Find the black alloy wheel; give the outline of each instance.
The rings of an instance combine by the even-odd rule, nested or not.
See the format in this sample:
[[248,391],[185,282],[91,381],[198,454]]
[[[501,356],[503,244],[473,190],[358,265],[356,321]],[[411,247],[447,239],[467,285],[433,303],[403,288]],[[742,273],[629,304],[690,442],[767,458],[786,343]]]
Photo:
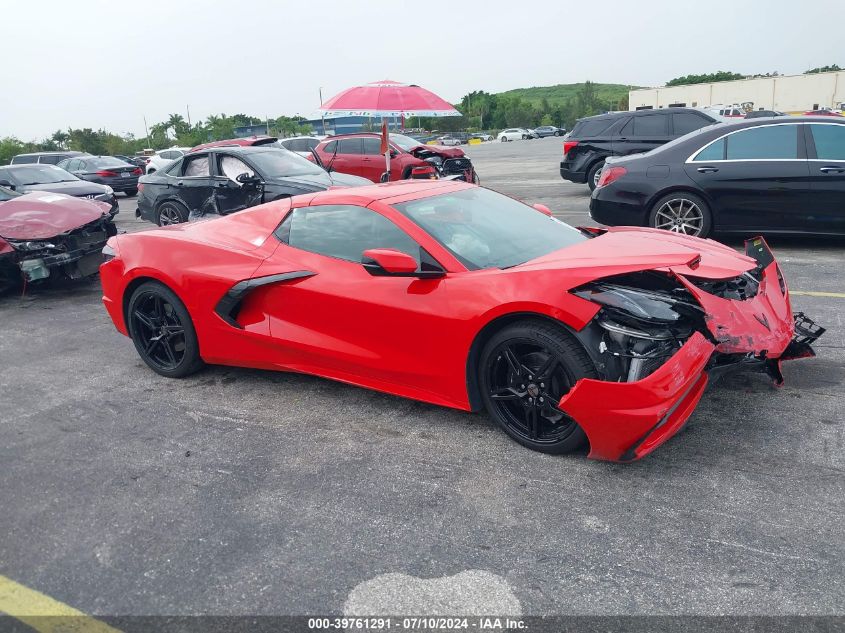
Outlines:
[[485,404],[490,415],[508,435],[525,446],[534,450],[556,454],[569,452],[576,449],[584,443],[586,436],[576,421],[558,408],[559,401],[582,377],[596,377],[596,370],[580,343],[556,326],[539,322],[527,321],[506,328],[494,335],[485,347],[480,364],[480,383]]
[[189,315],[183,303],[169,288],[157,282],[145,282],[134,291],[129,301],[127,313],[127,323],[130,335],[140,356],[148,366],[161,375],[174,378],[183,377],[195,372],[203,366],[199,353],[198,340]]

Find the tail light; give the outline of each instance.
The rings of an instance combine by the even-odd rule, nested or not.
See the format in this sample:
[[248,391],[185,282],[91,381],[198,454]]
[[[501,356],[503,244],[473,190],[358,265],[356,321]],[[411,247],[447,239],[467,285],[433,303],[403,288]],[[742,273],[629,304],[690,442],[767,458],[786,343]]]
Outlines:
[[569,151],[579,144],[579,142],[577,141],[566,141],[563,145],[563,152],[564,158],[569,152]]
[[137,187],[137,188],[139,192],[143,191],[145,185],[143,184],[145,183],[139,183]]
[[620,166],[605,166],[602,170],[600,178],[596,186],[601,187],[605,186],[613,182],[623,176],[627,173],[627,169]]
[[143,173],[140,167],[136,167],[132,172],[133,175],[139,175],[139,177]]
[[108,170],[102,170],[97,172],[96,171],[96,175],[103,177],[116,177],[118,173]]

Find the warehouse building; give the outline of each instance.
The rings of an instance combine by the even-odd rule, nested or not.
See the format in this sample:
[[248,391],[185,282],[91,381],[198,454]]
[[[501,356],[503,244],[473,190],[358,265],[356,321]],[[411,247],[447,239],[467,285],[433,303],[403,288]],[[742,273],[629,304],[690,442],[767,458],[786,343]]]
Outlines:
[[838,111],[845,110],[845,71],[759,78],[710,83],[632,90],[629,94],[629,105],[631,110],[673,107],[706,107],[719,104],[729,105],[734,104],[744,105],[746,110],[775,110],[798,115],[806,111],[827,108]]

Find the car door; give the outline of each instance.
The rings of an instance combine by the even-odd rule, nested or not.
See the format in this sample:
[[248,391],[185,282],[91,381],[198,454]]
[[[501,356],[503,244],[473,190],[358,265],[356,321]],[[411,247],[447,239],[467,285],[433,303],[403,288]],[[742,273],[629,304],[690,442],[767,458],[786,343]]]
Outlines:
[[360,136],[353,138],[345,138],[337,140],[337,145],[329,151],[329,163],[332,171],[365,177],[362,169],[363,140]]
[[176,196],[188,209],[191,216],[201,216],[211,213],[217,213],[214,194],[215,184],[210,171],[210,157],[208,153],[199,153],[186,156],[174,170],[168,170],[168,182]]
[[686,174],[703,189],[712,205],[716,227],[728,230],[799,230],[807,218],[806,204],[810,194],[809,171],[801,125],[797,122],[764,125],[741,129],[712,141],[697,151],[685,164]]
[[362,377],[370,386],[382,383],[409,385],[423,390],[437,384],[437,341],[443,316],[447,314],[445,278],[421,279],[411,277],[373,276],[361,264],[363,251],[373,248],[392,248],[411,255],[419,262],[423,252],[417,242],[390,220],[374,210],[354,205],[323,205],[293,208],[275,233],[281,244],[257,272],[256,276],[298,272],[304,275],[288,283],[270,284],[259,298],[270,321],[270,331],[280,363],[304,371],[340,378]]
[[811,184],[811,201],[808,205],[807,230],[845,234],[845,125],[834,123],[809,123],[804,125],[807,144],[808,162]]
[[[384,156],[379,152],[381,144],[381,139],[374,137],[366,137],[361,139],[362,143],[361,170],[360,175],[376,183],[380,182],[380,177],[386,170],[386,165]],[[392,165],[392,173],[400,165]]]
[[614,138],[613,149],[615,155],[623,155],[647,152],[668,142],[672,137],[669,128],[669,115],[661,113],[632,116],[631,119]]
[[263,187],[260,182],[248,183],[241,183],[236,179],[242,174],[246,174],[251,177],[256,175],[256,170],[240,157],[221,152],[212,153],[213,159],[212,163],[213,173],[215,202],[217,211],[222,216],[260,204],[263,198]]

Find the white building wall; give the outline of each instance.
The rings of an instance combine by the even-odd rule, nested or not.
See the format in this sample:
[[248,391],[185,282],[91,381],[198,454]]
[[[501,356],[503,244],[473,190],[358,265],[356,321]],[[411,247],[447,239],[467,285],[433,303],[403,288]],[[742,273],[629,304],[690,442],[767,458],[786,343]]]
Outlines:
[[838,109],[845,103],[845,71],[838,72],[750,79],[683,86],[664,87],[629,91],[629,109],[634,110],[640,107],[665,108],[672,104],[684,103],[689,107],[701,107],[718,104],[737,104],[751,101],[756,109],[770,109],[796,113],[812,109],[814,105]]

